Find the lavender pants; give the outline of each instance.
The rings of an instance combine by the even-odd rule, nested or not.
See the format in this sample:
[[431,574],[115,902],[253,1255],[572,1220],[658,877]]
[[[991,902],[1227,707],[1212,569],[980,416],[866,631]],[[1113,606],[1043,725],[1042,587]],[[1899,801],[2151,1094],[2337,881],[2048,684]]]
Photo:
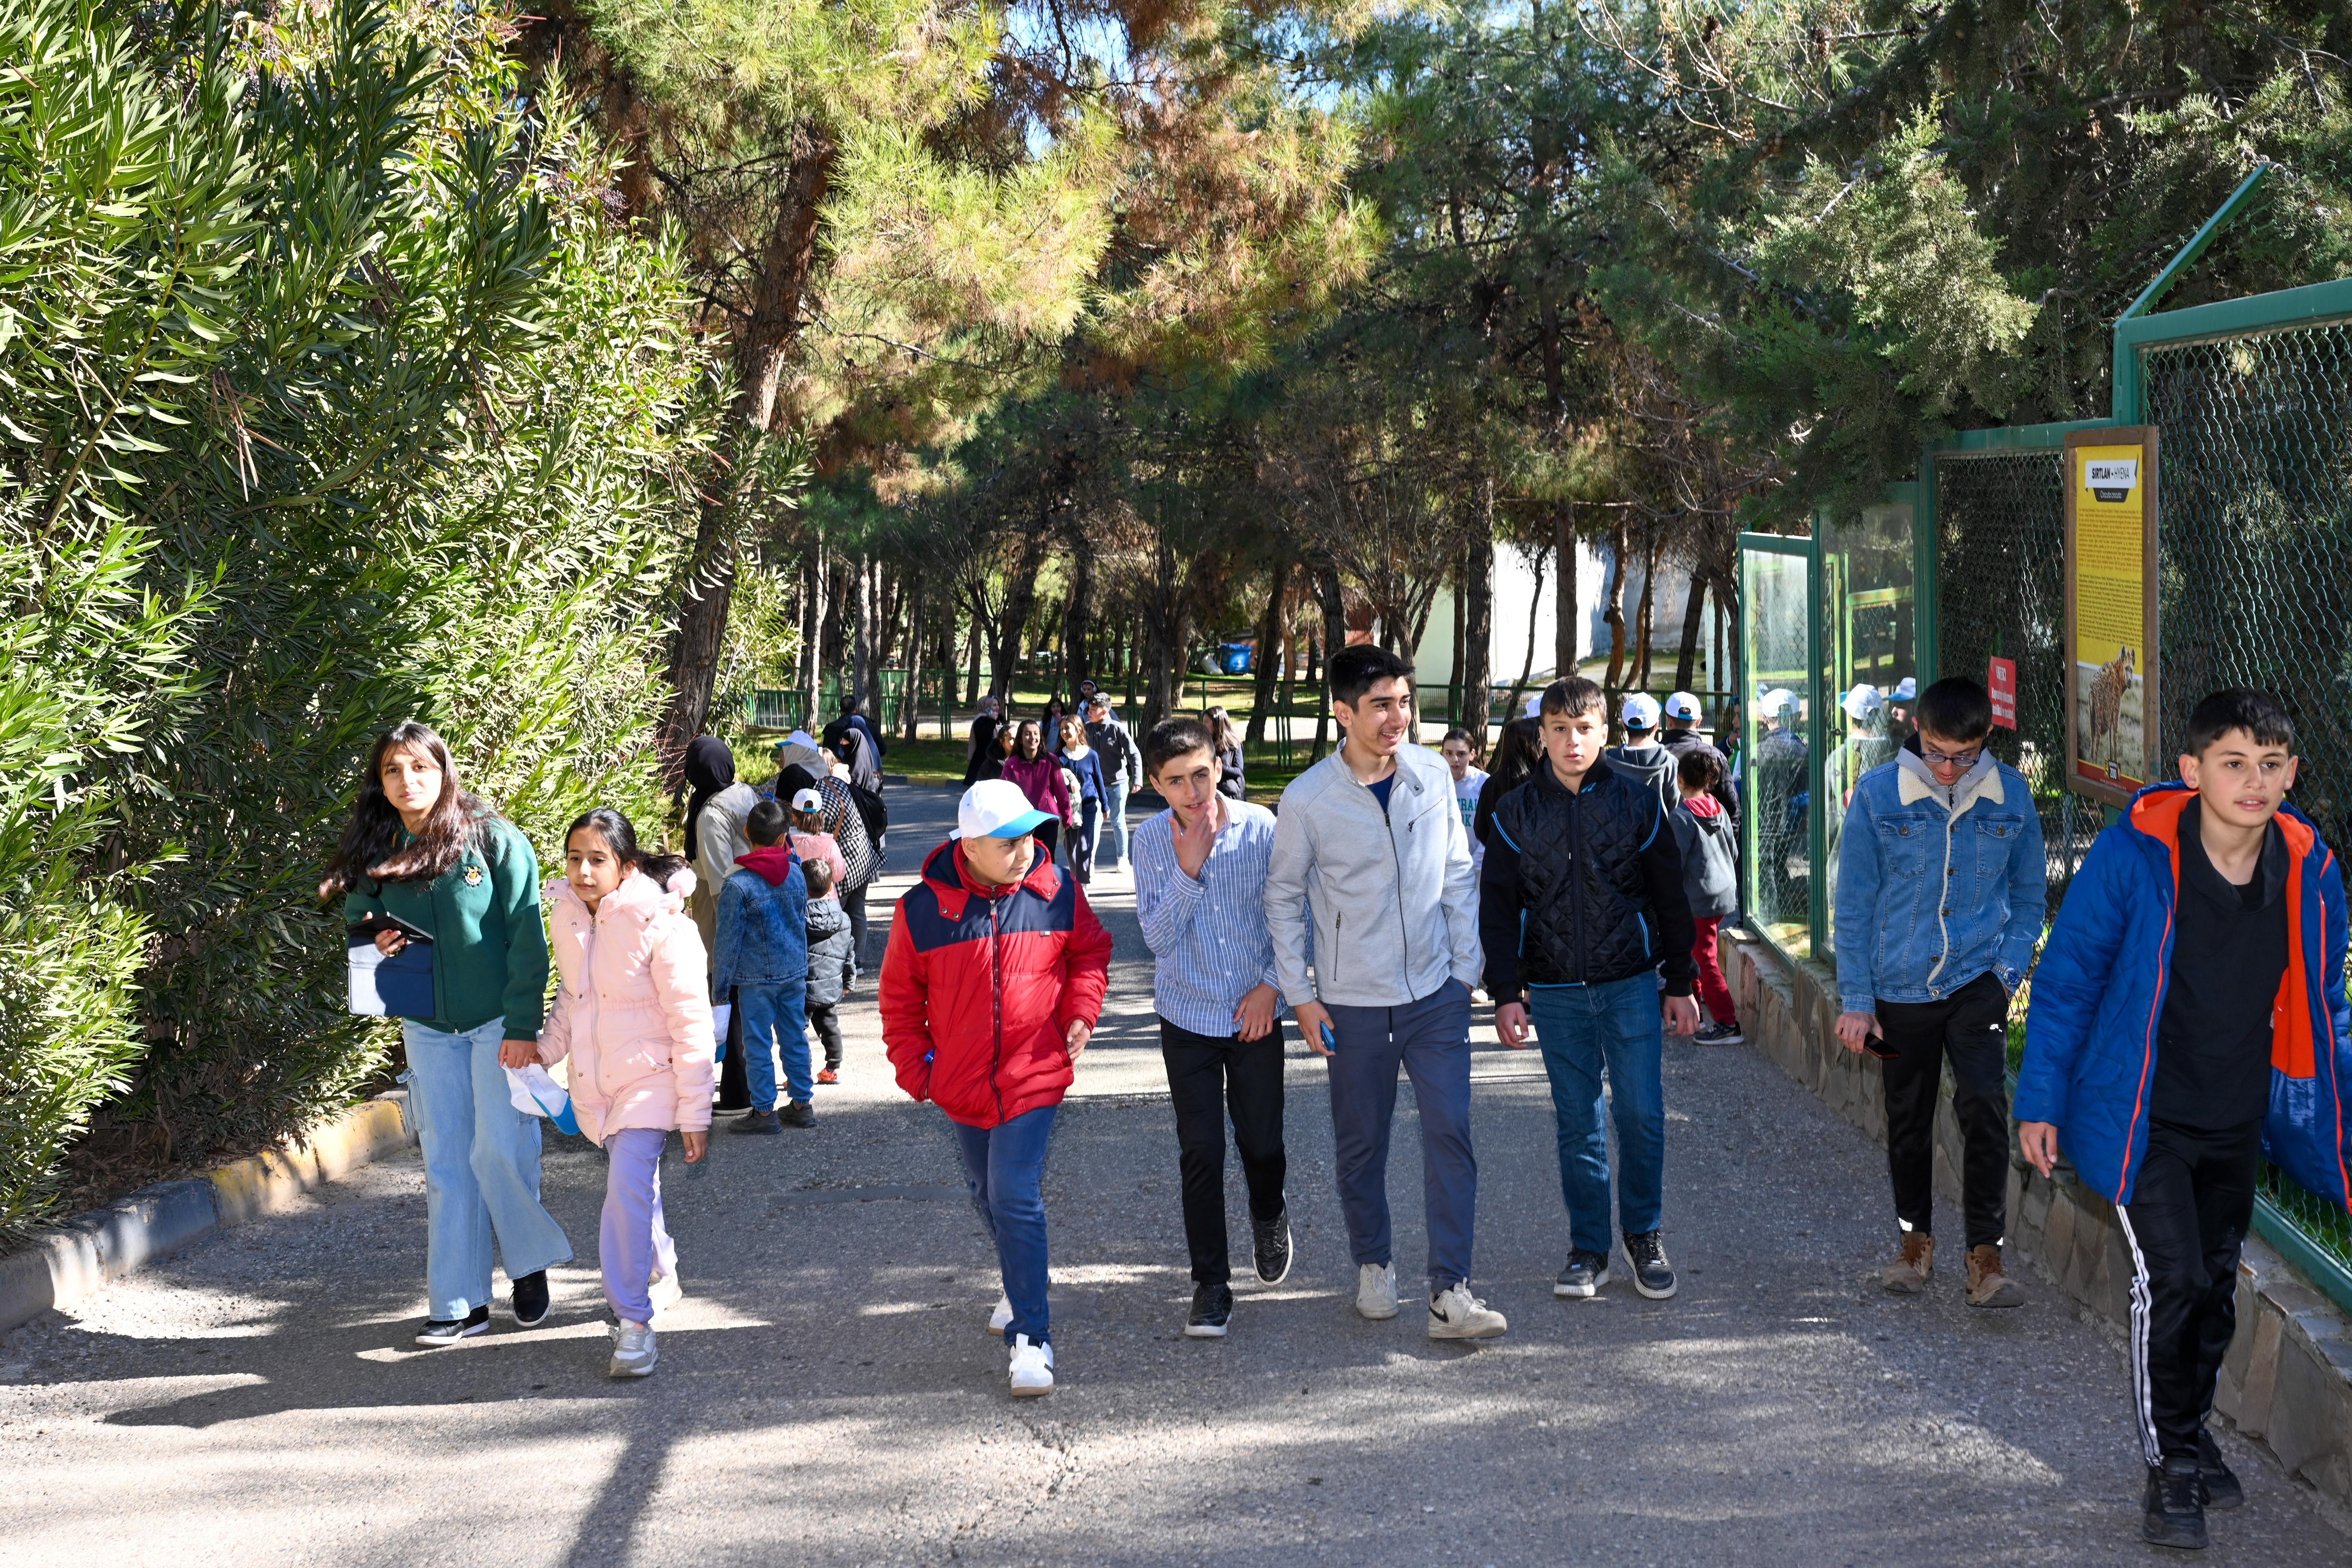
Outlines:
[[608,1178],[600,1234],[600,1258],[607,1300],[617,1318],[625,1322],[647,1323],[652,1314],[648,1288],[653,1274],[674,1275],[677,1268],[675,1247],[664,1224],[659,1186],[660,1163],[669,1132],[662,1129],[631,1128],[613,1132],[606,1140]]

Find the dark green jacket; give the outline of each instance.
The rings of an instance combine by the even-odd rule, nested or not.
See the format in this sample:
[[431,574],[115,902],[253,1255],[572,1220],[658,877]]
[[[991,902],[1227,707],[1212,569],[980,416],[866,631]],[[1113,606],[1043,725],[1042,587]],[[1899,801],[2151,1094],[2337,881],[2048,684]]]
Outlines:
[[503,1016],[505,1037],[535,1040],[543,1021],[551,961],[541,909],[540,867],[525,834],[501,818],[485,817],[475,844],[452,870],[430,882],[361,882],[346,898],[345,917],[348,923],[376,912],[388,913],[432,932],[436,1016],[427,1026],[458,1034]]

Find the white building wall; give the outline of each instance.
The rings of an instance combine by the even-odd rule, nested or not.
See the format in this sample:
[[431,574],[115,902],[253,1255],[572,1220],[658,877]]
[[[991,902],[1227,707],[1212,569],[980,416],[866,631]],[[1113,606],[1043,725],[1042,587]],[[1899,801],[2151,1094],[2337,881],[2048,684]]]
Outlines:
[[[1516,547],[1498,543],[1495,549],[1493,619],[1489,663],[1490,678],[1500,686],[1517,679],[1528,651],[1535,573],[1526,554]],[[1577,549],[1579,629],[1577,642],[1580,661],[1607,655],[1611,636],[1604,616],[1612,562],[1610,547],[1580,540]],[[1658,573],[1658,594],[1654,614],[1653,667],[1664,663],[1669,675],[1685,610],[1690,580],[1687,567],[1665,563]],[[1414,661],[1417,682],[1428,685],[1452,684],[1454,593],[1449,584],[1439,592]],[[1535,655],[1531,682],[1546,685],[1556,677],[1557,590],[1550,562],[1547,561],[1541,599],[1532,605]],[[1638,559],[1629,572],[1624,601],[1630,633],[1643,579]],[[1712,629],[1711,616],[1702,638],[1702,653]]]

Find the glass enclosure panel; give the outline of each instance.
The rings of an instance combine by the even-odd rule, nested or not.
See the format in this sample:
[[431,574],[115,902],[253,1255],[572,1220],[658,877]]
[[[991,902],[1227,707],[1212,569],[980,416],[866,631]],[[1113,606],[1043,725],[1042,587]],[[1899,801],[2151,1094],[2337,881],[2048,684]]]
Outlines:
[[1747,735],[1751,742],[1740,770],[1748,923],[1790,956],[1809,956],[1811,945],[1811,895],[1809,759],[1811,657],[1808,556],[1748,549],[1741,555],[1741,622]]
[[1833,952],[1836,863],[1844,815],[1854,784],[1866,771],[1892,761],[1908,733],[1917,688],[1913,508],[1906,502],[1868,507],[1836,522],[1822,520],[1822,687],[1830,695],[1823,724],[1822,874],[1826,887],[1822,948]]

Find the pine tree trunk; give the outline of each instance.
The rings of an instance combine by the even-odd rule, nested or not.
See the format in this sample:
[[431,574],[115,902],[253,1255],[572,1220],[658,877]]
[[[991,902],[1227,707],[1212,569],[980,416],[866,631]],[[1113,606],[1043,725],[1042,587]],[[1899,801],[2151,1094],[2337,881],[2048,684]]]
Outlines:
[[1457,665],[1457,685],[1461,693],[1455,722],[1471,732],[1474,754],[1483,757],[1486,749],[1487,721],[1490,702],[1494,547],[1493,537],[1495,487],[1492,476],[1485,478],[1476,526],[1465,559],[1463,628],[1463,661]]
[[1537,646],[1536,622],[1544,597],[1546,558],[1539,552],[1535,559],[1533,589],[1528,610],[1529,621],[1522,670],[1512,687],[1505,707],[1505,723],[1519,716],[1525,692],[1530,683]]
[[1695,562],[1689,579],[1685,608],[1677,657],[1675,687],[1677,691],[1692,689],[1707,595],[1707,580]]
[[1580,673],[1580,628],[1579,625],[1578,591],[1579,563],[1573,502],[1561,502],[1554,514],[1555,569],[1559,576],[1555,587],[1556,636],[1555,649],[1555,679],[1574,677]]
[[982,628],[980,616],[975,615],[969,619],[964,645],[965,688],[961,704],[967,708],[976,708],[980,699],[980,676],[982,655]]
[[1267,712],[1275,687],[1277,668],[1283,663],[1277,643],[1282,635],[1291,564],[1286,557],[1277,561],[1273,571],[1265,611],[1259,626],[1254,662],[1252,709],[1244,736],[1244,746],[1262,744],[1265,738]]
[[1469,571],[1469,549],[1465,543],[1454,564],[1451,627],[1451,644],[1447,714],[1449,725],[1458,725],[1463,722],[1459,715],[1467,711],[1465,698],[1465,643],[1467,584]]
[[772,227],[763,246],[751,317],[737,335],[733,353],[738,390],[732,415],[749,435],[735,453],[735,482],[717,487],[701,509],[666,675],[672,692],[661,730],[666,772],[675,785],[688,744],[708,728],[738,571],[735,517],[745,502],[758,443],[773,428],[776,393],[786,356],[801,328],[803,299],[816,258],[819,219],[839,150],[829,135],[813,123],[803,126]]
[[1611,629],[1611,652],[1603,687],[1612,694],[1621,689],[1628,649],[1623,600],[1626,558],[1629,552],[1628,531],[1622,511],[1612,528],[1610,585],[1603,619]]
[[1323,617],[1322,674],[1323,700],[1319,704],[1311,762],[1322,759],[1330,742],[1330,731],[1334,719],[1329,701],[1329,659],[1347,644],[1345,600],[1336,563],[1328,553],[1312,563],[1313,578]]
[[1096,565],[1095,552],[1091,542],[1080,531],[1073,530],[1070,536],[1072,553],[1072,584],[1063,637],[1071,690],[1074,696],[1080,683],[1093,676],[1088,647]]
[[877,629],[871,561],[861,554],[851,566],[851,634],[853,640],[850,699],[863,704],[870,703],[873,697],[875,658]]
[[917,738],[922,689],[922,668],[927,650],[924,646],[924,626],[925,599],[921,579],[918,578],[901,589],[908,601],[907,661],[908,669],[902,706],[901,737],[910,742]]
[[1634,655],[1629,689],[1646,690],[1651,674],[1655,603],[1655,579],[1659,551],[1656,529],[1654,523],[1644,532],[1643,581],[1633,628]]
[[998,618],[990,687],[992,694],[997,697],[1004,716],[1010,716],[1010,700],[1024,644],[1035,605],[1035,585],[1050,537],[1042,527],[1028,536],[1008,587],[1007,601]]
[[1145,604],[1148,652],[1146,696],[1141,731],[1147,732],[1173,710],[1176,700],[1172,668],[1176,656],[1171,647],[1176,633],[1175,589],[1175,554],[1164,532],[1158,532],[1155,540],[1154,588]]
[[822,534],[814,541],[805,565],[807,589],[804,596],[803,648],[800,675],[803,725],[814,734],[820,721],[817,712],[821,699],[823,627],[824,624],[827,574]]

